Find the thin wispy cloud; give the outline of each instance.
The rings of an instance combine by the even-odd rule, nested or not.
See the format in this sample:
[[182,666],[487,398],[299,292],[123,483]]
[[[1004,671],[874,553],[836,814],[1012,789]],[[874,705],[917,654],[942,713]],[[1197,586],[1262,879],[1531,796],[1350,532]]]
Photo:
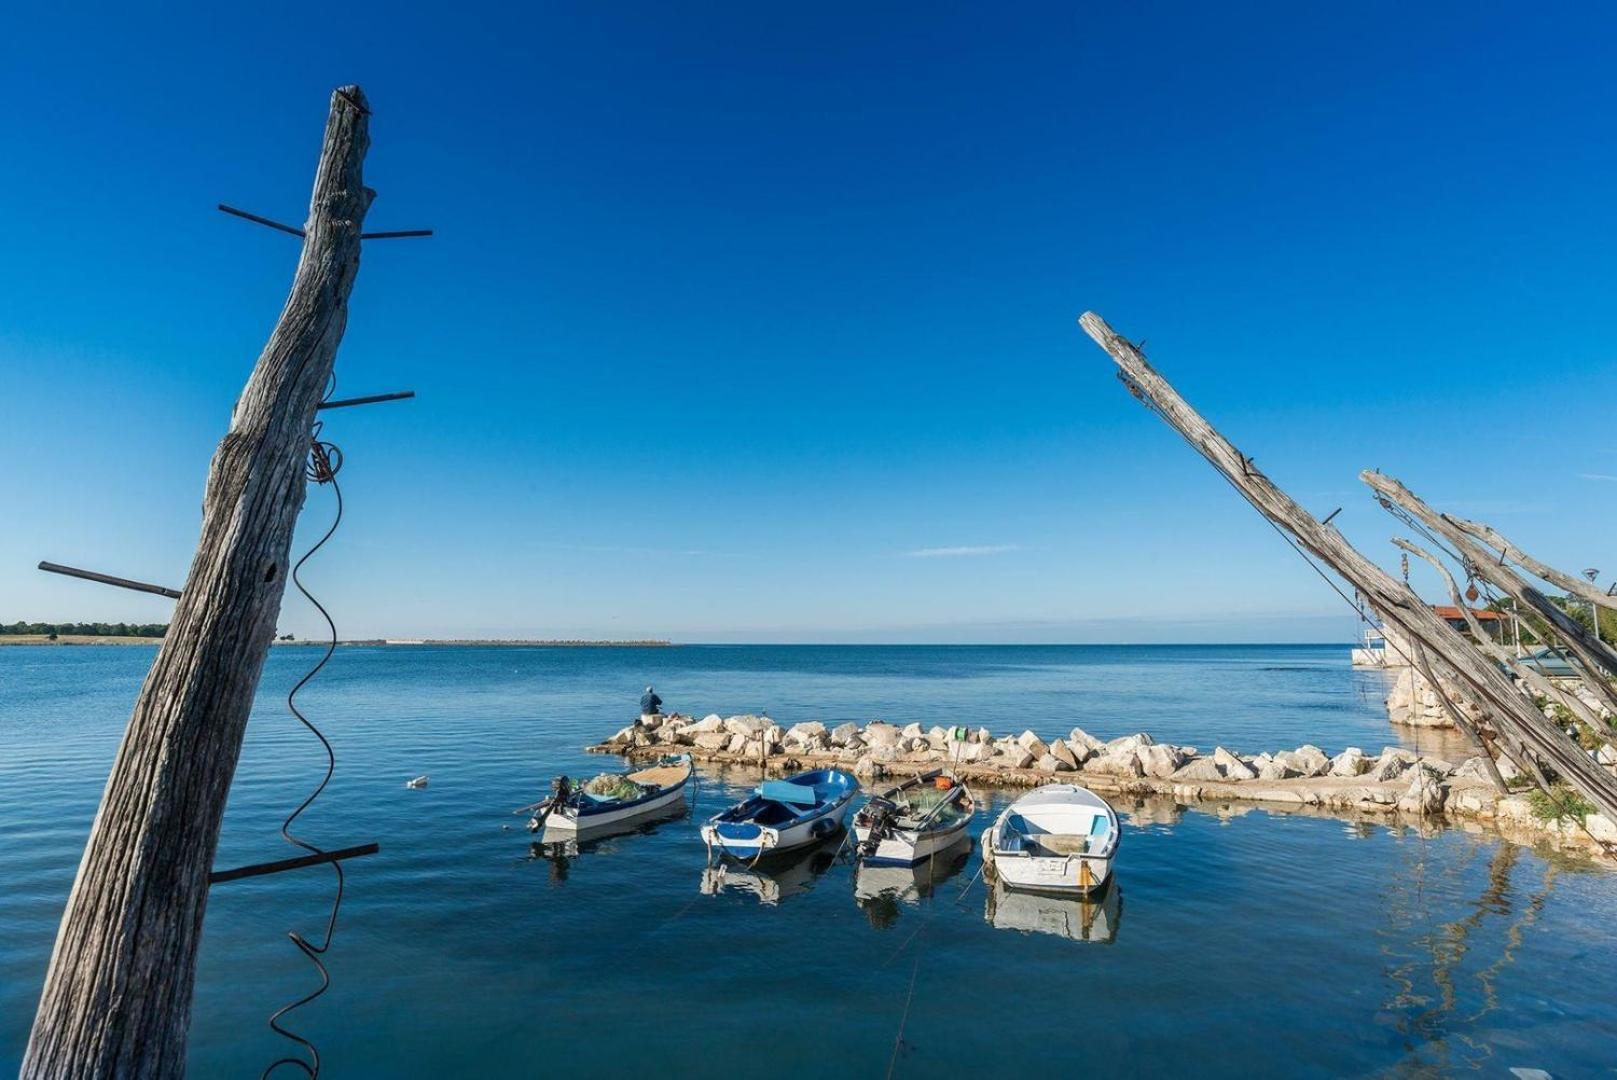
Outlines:
[[1617,475],[1598,473],[1579,473],[1578,476],[1583,479],[1590,480],[1617,482]]
[[905,556],[911,558],[949,558],[987,556],[1020,550],[1020,546],[1013,544],[999,544],[997,545],[976,545],[924,548],[906,552]]

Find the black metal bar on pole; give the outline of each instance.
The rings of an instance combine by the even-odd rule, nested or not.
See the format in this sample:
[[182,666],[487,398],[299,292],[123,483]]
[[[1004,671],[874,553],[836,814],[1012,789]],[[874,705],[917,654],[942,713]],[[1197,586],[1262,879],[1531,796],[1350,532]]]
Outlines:
[[264,863],[254,864],[211,873],[208,880],[210,885],[247,878],[267,875],[298,868],[335,862],[345,859],[378,853],[380,844],[373,842],[352,847]]
[[279,222],[220,203],[218,209],[229,214],[299,237],[303,237],[305,233],[302,229]]
[[404,230],[361,233],[361,240],[376,239],[404,238],[419,237],[428,237],[433,235],[433,231],[429,229],[422,230]]
[[320,403],[317,409],[322,410],[415,398],[415,391],[403,391],[352,398],[327,401]]
[[178,600],[181,596],[180,591],[166,587],[53,563],[42,560],[38,565],[38,569],[45,571],[154,594]]

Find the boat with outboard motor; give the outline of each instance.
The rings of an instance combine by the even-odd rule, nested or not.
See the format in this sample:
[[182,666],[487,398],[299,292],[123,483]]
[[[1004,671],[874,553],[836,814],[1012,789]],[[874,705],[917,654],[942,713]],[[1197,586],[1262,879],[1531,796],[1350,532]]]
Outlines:
[[1120,841],[1120,826],[1115,811],[1104,799],[1084,788],[1070,783],[1047,784],[1014,801],[983,834],[983,856],[986,871],[1012,889],[1027,889],[1066,894],[1087,894],[1103,888],[1111,876],[1113,859]]
[[872,797],[853,818],[859,860],[868,864],[909,866],[925,860],[957,841],[969,826],[977,804],[969,788],[947,771],[939,769],[917,775]]
[[629,772],[603,774],[583,783],[576,783],[564,774],[552,782],[552,795],[538,803],[519,809],[515,813],[532,813],[527,825],[529,832],[551,831],[578,832],[619,824],[663,811],[684,798],[685,789],[694,775],[694,762],[690,754],[665,755],[654,765]]
[[711,856],[715,851],[724,856],[745,860],[816,843],[837,832],[842,827],[849,805],[860,787],[853,774],[829,768],[806,771],[783,780],[764,780],[750,797],[710,818],[700,829]]

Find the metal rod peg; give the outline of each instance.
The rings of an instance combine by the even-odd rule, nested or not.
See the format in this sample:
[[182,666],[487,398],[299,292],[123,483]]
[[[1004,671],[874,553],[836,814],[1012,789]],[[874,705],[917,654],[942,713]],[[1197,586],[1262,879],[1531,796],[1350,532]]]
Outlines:
[[37,567],[41,570],[138,591],[150,593],[178,600],[182,596],[180,591],[166,587],[62,565],[42,560]]
[[415,391],[404,391],[344,399],[340,399],[323,402],[318,406],[316,411],[415,398]]
[[211,873],[208,880],[210,885],[247,878],[267,875],[298,868],[335,862],[345,859],[378,853],[380,844],[373,842],[357,846],[270,862],[254,864]]
[[293,235],[300,237],[305,235],[302,229],[279,222],[220,203],[218,209],[226,213]]

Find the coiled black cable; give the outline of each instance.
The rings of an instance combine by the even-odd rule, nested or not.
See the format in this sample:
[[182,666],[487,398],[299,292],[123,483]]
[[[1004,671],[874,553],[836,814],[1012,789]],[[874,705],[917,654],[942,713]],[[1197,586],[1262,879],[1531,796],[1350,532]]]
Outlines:
[[[281,835],[289,843],[315,855],[324,853],[321,848],[291,833],[293,823],[322,794],[335,772],[334,748],[320,730],[298,709],[295,699],[298,692],[320,672],[334,654],[338,640],[335,624],[328,611],[301,582],[299,574],[306,562],[331,539],[343,519],[343,498],[335,478],[343,463],[341,448],[320,439],[321,424],[315,423],[305,476],[318,485],[330,485],[335,498],[335,516],[329,529],[294,565],[291,578],[300,593],[317,609],[328,625],[329,641],[323,657],[288,691],[287,709],[320,741],[327,757],[326,773],[311,794],[282,822]],[[283,1017],[320,997],[331,984],[330,975],[321,958],[330,948],[344,892],[344,872],[340,862],[331,862],[336,878],[336,891],[321,943],[317,945],[296,931],[289,932],[290,941],[315,965],[322,983],[313,992],[280,1008],[269,1018],[268,1025],[277,1034],[298,1044],[307,1052],[311,1061],[298,1056],[285,1056],[270,1063],[261,1074],[261,1080],[284,1065],[295,1067],[313,1080],[320,1072],[320,1054],[313,1043],[279,1023]]]

